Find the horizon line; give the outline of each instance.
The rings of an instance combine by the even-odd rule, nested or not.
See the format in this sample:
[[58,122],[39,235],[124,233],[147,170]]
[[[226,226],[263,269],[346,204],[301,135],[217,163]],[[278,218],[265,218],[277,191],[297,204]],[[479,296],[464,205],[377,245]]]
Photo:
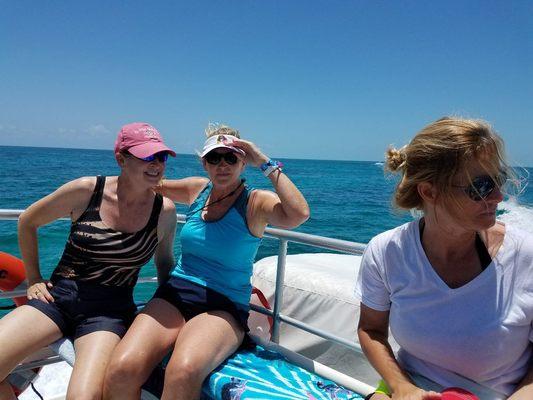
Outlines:
[[[328,161],[343,162],[366,163],[377,163],[384,164],[384,160],[363,160],[341,159],[315,158],[302,158],[292,157],[280,156],[274,158],[278,158],[290,160],[313,161]],[[81,150],[104,151],[114,151],[110,149],[89,148],[67,147],[34,146],[9,145],[1,144],[0,142],[0,147],[8,147],[31,148],[56,149],[63,150]],[[522,168],[533,169],[533,166],[513,165],[512,168]],[[189,155],[198,156],[194,153],[175,153],[178,155]]]
[[[327,161],[350,162],[359,162],[378,163],[382,163],[385,161],[373,160],[360,160],[344,159],[310,158],[301,158],[293,157],[279,156],[278,158],[286,159],[290,160],[315,161]],[[81,150],[104,151],[108,151],[112,152],[113,150],[109,149],[93,148],[65,147],[36,146],[10,145],[5,145],[0,143],[0,147],[7,147],[30,148],[55,149],[66,150]],[[189,155],[198,156],[194,153],[175,153],[178,155]]]

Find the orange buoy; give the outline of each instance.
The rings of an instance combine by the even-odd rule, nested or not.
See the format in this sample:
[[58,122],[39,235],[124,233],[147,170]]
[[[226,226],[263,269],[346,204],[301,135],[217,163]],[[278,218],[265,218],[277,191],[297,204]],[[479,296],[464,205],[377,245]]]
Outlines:
[[[22,260],[14,256],[4,252],[0,252],[0,291],[12,291],[25,287],[25,268]],[[31,370],[21,371],[12,373],[7,377],[7,381],[10,385],[15,395],[18,396],[26,389],[39,373],[40,368],[35,368]],[[27,301],[27,296],[13,298],[14,303],[18,306],[25,304]]]
[[[22,288],[25,280],[25,269],[22,260],[14,256],[4,252],[0,252],[0,291],[11,291]],[[27,303],[27,296],[14,298],[13,300],[17,306]]]

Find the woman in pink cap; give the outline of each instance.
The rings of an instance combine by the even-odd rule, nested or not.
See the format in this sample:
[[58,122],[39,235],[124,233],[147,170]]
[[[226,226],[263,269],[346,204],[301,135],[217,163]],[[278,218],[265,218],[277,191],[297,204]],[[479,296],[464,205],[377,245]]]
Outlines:
[[[294,228],[309,218],[309,209],[305,199],[281,168],[282,164],[267,157],[253,143],[240,139],[238,131],[226,126],[210,125],[206,131],[207,138],[200,156],[208,178],[198,177],[163,181],[161,192],[176,202],[189,205],[186,222],[181,231],[182,254],[168,282],[160,286],[153,298],[139,315],[115,351],[106,376],[104,397],[116,399],[139,399],[140,388],[156,365],[171,351],[173,352],[166,368],[162,399],[199,399],[202,384],[207,375],[240,346],[245,337],[251,291],[250,281],[255,255],[267,224],[285,228]],[[254,190],[245,185],[241,176],[246,164],[258,167],[272,184],[275,191]]]
[[[174,262],[172,249],[176,223],[175,205],[153,189],[162,178],[167,157],[176,153],[165,145],[158,131],[146,123],[132,123],[121,128],[115,146],[115,156],[121,171],[120,176],[106,177],[85,177],[71,181],[29,207],[19,218],[19,244],[28,279],[27,304],[17,308],[0,321],[0,399],[16,399],[10,386],[5,380],[12,369],[28,355],[64,336],[73,338],[76,354],[76,360],[68,388],[67,398],[101,398],[104,375],[111,353],[133,319],[136,309],[133,299],[133,290],[140,268],[154,256],[160,282],[165,281]],[[71,230],[62,256],[49,281],[41,276],[39,265],[37,235],[37,228],[67,215],[72,221]]]

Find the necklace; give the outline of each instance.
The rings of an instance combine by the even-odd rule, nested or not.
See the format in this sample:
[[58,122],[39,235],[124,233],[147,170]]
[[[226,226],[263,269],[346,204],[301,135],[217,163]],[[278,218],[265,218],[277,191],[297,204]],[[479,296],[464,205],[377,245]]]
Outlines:
[[218,199],[209,203],[205,204],[204,206],[193,211],[193,212],[190,213],[193,214],[197,212],[205,210],[208,207],[220,202],[225,199],[235,194],[240,187],[245,183],[244,179],[241,179],[241,181],[237,187],[229,193]]

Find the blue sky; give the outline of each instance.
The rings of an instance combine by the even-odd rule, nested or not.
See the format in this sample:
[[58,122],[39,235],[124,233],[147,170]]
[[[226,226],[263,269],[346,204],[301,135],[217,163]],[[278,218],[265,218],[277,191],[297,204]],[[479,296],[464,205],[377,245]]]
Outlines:
[[533,167],[533,1],[287,1],[45,1],[0,1],[0,145],[23,145],[111,149],[117,130],[125,123],[143,120],[156,126],[176,152],[191,153],[203,143],[203,129],[209,121],[224,122],[239,128],[244,137],[252,140],[273,157],[361,160],[381,160],[387,144],[404,145],[422,126],[448,113],[489,120],[505,139],[512,162]]

